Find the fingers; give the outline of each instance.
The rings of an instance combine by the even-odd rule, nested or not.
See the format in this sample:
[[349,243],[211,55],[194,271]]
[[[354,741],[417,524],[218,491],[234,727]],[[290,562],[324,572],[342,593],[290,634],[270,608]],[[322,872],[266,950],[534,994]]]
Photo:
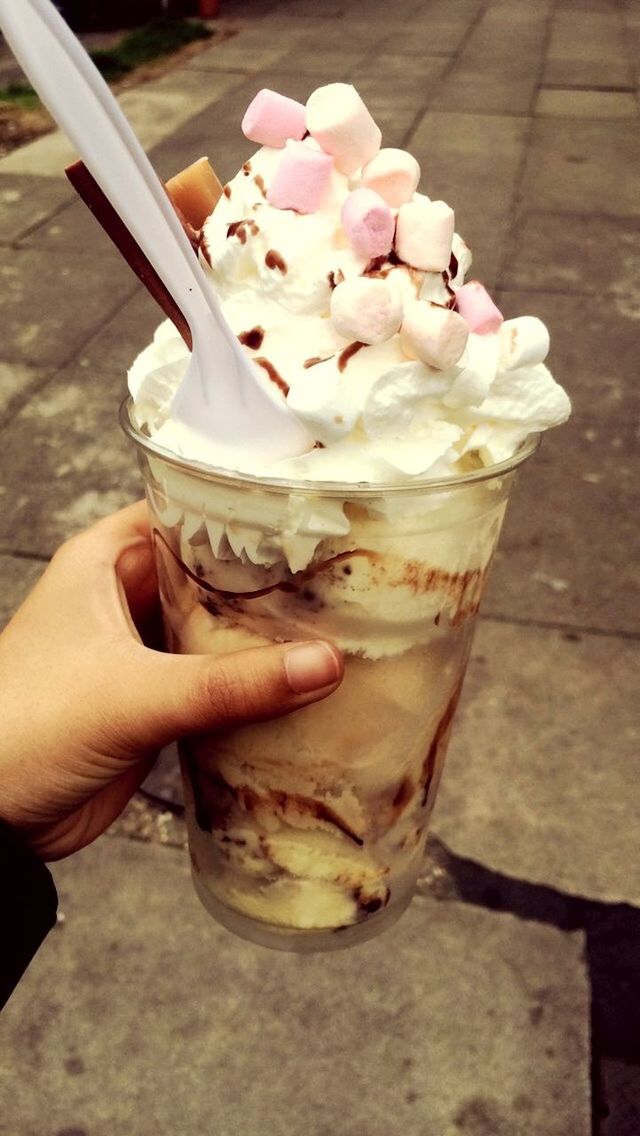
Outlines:
[[253,648],[221,657],[165,655],[139,648],[137,665],[114,697],[115,722],[139,751],[158,748],[179,737],[272,718],[300,708],[329,694],[339,685],[343,675],[343,659],[336,647],[322,641]]

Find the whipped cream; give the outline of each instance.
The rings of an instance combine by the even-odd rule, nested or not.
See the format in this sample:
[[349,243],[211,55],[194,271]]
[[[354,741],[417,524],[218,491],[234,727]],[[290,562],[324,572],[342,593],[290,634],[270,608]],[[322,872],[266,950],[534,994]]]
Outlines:
[[[244,473],[301,479],[376,483],[452,475],[509,458],[528,435],[562,423],[570,413],[569,399],[545,366],[550,337],[540,320],[527,316],[474,330],[471,318],[466,345],[456,362],[441,369],[412,356],[412,341],[399,327],[403,310],[413,318],[432,305],[454,311],[472,258],[460,235],[454,233],[445,270],[428,272],[401,260],[396,250],[367,258],[346,219],[345,203],[375,191],[359,188],[373,181],[364,170],[347,175],[332,167],[320,209],[306,213],[272,206],[266,196],[283,159],[283,149],[265,146],[252,156],[228,185],[201,232],[200,254],[225,316],[255,366],[260,382],[275,384],[317,444],[310,452],[264,467],[247,454]],[[215,444],[172,418],[171,404],[188,362],[188,350],[177,332],[168,321],[159,328],[152,343],[136,359],[128,376],[137,422],[163,447],[189,459],[218,465]],[[358,322],[358,311],[348,314],[367,280],[383,281],[389,293],[381,342],[363,342],[344,332]],[[445,206],[416,191],[405,205],[383,207],[398,220],[436,225]],[[341,283],[359,281],[340,305],[331,301]],[[290,145],[320,151],[318,141],[309,137]],[[401,151],[379,151],[388,166]],[[362,328],[372,326],[360,312]],[[402,246],[413,247],[406,235]]]
[[[267,465],[248,451],[240,473],[264,477],[355,485],[410,484],[413,480],[456,477],[511,459],[527,437],[567,420],[571,402],[545,366],[550,337],[542,321],[529,315],[506,321],[480,283],[465,282],[472,255],[454,227],[453,210],[416,189],[420,167],[407,152],[383,148],[354,170],[343,140],[354,139],[355,152],[369,154],[379,143],[369,114],[352,87],[335,83],[323,89],[303,138],[304,106],[288,101],[282,118],[283,97],[264,91],[254,101],[258,110],[246,115],[252,139],[280,143],[261,146],[227,185],[200,232],[198,253],[227,320],[255,366],[257,381],[269,385],[303,422],[314,444],[308,451]],[[219,468],[223,464],[212,440],[187,426],[173,411],[173,401],[188,363],[189,351],[176,329],[167,320],[128,371],[134,423],[160,447],[183,458]],[[307,564],[321,540],[349,533],[341,500],[294,498],[274,510],[281,515],[248,517],[238,498],[234,550],[256,564],[274,563],[283,555],[295,571]],[[208,485],[205,503],[195,481],[174,471],[167,499],[182,500],[186,514],[207,512],[214,548],[221,533],[229,537],[229,510],[222,491]],[[160,461],[156,471],[159,485],[170,475]],[[447,264],[435,272],[416,264]],[[295,208],[274,205],[271,200],[297,203]],[[316,138],[309,124],[322,117]]]

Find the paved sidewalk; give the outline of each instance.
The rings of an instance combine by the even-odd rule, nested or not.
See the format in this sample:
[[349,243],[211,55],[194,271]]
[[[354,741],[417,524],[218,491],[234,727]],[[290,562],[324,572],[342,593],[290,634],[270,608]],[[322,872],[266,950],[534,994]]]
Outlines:
[[[209,923],[190,895],[179,818],[139,797],[108,840],[56,868],[68,921],[49,938],[2,1019],[21,1091],[1,1092],[13,1069],[5,1059],[0,1070],[1,1126],[12,1136],[140,1136],[169,1129],[191,1136],[208,1124],[217,1133],[363,1136],[637,1136],[640,1125],[640,892],[636,870],[639,636],[637,393],[640,282],[639,0],[340,0],[287,3],[226,0],[222,25],[238,32],[152,84],[127,92],[121,102],[163,177],[207,152],[224,179],[234,173],[251,149],[239,131],[240,116],[257,88],[268,85],[300,99],[325,80],[347,79],[357,86],[383,129],[384,144],[408,147],[421,162],[426,193],[450,201],[474,254],[474,273],[492,288],[505,315],[538,314],[552,331],[551,367],[573,396],[574,415],[522,472],[495,564],[434,820],[434,838],[418,900],[392,933],[353,953],[315,960],[281,957],[239,944]],[[140,494],[140,481],[115,421],[128,364],[158,323],[158,312],[61,176],[72,152],[57,132],[0,160],[1,319],[0,410],[2,493],[0,556],[3,614],[8,617],[61,539]],[[147,788],[166,801],[179,793],[170,755]]]

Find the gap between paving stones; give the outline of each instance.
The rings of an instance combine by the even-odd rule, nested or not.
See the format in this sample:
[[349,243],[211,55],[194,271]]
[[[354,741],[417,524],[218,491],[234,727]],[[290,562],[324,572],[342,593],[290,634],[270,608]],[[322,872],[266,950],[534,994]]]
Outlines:
[[[484,4],[480,6],[474,18],[470,23],[458,46],[457,50],[450,56],[438,81],[440,84],[444,84],[462,54],[469,40],[489,9],[491,0],[487,0]],[[407,148],[410,140],[429,109],[433,92],[429,90],[428,98],[416,113],[410,126],[404,134],[401,144],[401,148]]]
[[521,188],[526,171],[529,152],[536,120],[534,110],[537,98],[542,85],[546,62],[552,35],[557,6],[555,0],[553,0],[547,15],[545,30],[541,46],[540,57],[537,77],[532,89],[528,117],[528,125],[522,147],[519,164],[514,179],[509,213],[510,221],[505,231],[501,252],[499,256],[496,275],[496,287],[501,287],[508,260],[513,246],[519,220],[519,206],[521,198]]

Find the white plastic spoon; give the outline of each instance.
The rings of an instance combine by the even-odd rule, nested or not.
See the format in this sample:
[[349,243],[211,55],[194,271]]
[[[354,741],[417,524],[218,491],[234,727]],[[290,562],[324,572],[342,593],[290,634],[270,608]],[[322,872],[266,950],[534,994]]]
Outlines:
[[223,316],[215,296],[173,210],[163,186],[112,93],[84,49],[49,0],[0,0],[0,28],[16,57],[41,98],[76,147],[82,159],[157,272],[187,320],[194,340],[189,366],[172,405],[171,416],[215,443],[216,464],[241,469],[248,456],[268,462],[303,453],[313,445],[311,437],[279,396],[263,384]]

